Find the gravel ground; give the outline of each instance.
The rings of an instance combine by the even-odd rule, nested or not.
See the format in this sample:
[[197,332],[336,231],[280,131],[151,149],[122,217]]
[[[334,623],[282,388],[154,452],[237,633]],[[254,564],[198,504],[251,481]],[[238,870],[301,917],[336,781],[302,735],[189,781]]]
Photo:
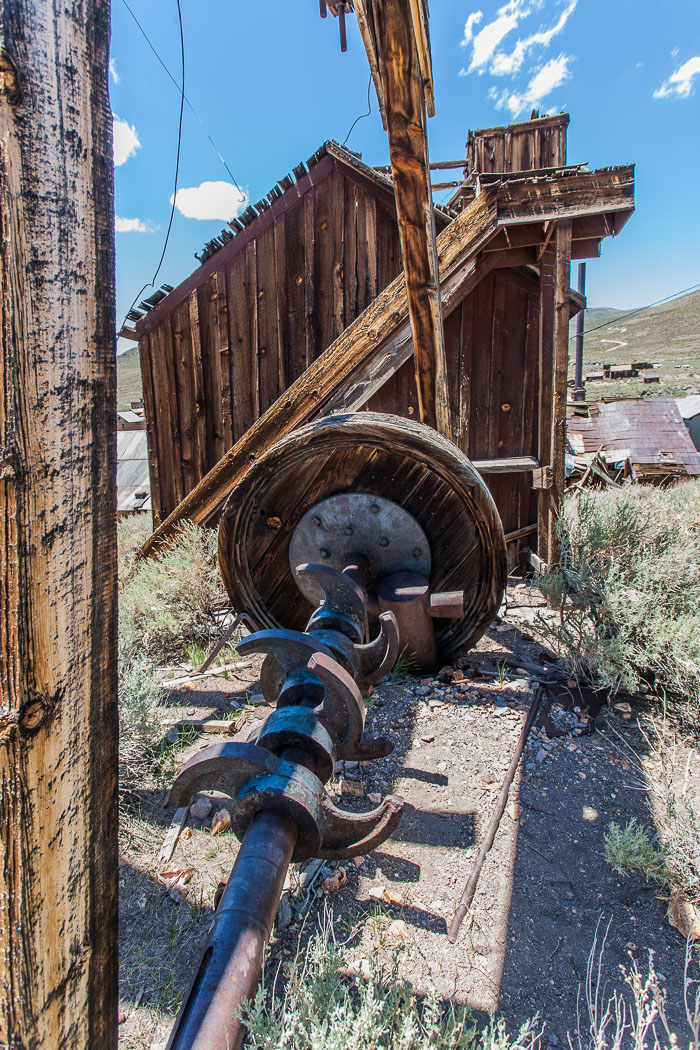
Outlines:
[[[527,634],[533,614],[548,614],[536,589],[522,584],[509,589],[509,609],[474,651],[436,676],[383,683],[370,700],[368,729],[392,736],[395,747],[390,758],[361,766],[346,764],[329,786],[346,809],[371,808],[388,791],[405,797],[404,817],[392,838],[364,859],[321,866],[310,891],[299,889],[298,872],[292,871],[268,957],[267,972],[275,972],[296,950],[301,924],[305,936],[329,919],[338,940],[345,942],[349,969],[361,976],[377,963],[396,961],[398,975],[422,994],[432,989],[441,997],[469,1004],[477,1011],[502,1013],[511,1031],[537,1013],[545,1023],[544,1042],[555,1047],[576,1031],[578,1017],[588,1026],[580,994],[594,940],[608,935],[600,973],[608,988],[621,987],[620,968],[637,958],[644,972],[652,949],[672,1025],[682,1034],[685,942],[667,923],[664,893],[638,876],[618,876],[604,859],[604,834],[610,822],[626,823],[633,815],[645,827],[653,828],[645,787],[645,741],[636,725],[635,700],[627,698],[589,718],[584,694],[572,683],[547,693],[510,794],[510,801],[485,864],[474,901],[454,946],[445,934],[491,815],[536,685],[531,668],[548,677],[552,657]],[[122,904],[122,1049],[162,1046],[210,923],[213,891],[232,865],[237,845],[230,832],[211,836],[211,816],[228,800],[213,796],[210,814],[188,824],[167,870],[195,869],[185,888],[173,890],[158,883],[158,853],[172,812],[163,809],[163,791],[150,791],[124,820],[121,872]],[[180,718],[220,717],[257,691],[256,666],[234,678],[201,680],[171,698],[171,706],[163,708],[164,726]],[[247,707],[234,738],[244,739],[267,710]],[[204,735],[172,753],[173,773],[187,756],[213,739]]]

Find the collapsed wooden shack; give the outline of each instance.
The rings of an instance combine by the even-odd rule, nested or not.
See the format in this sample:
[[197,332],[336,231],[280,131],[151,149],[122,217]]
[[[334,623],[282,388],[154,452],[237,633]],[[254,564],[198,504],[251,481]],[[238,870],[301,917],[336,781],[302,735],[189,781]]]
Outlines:
[[[170,515],[214,523],[222,503],[239,443],[253,440],[250,429],[263,415],[275,434],[327,412],[360,407],[417,418],[417,400],[410,332],[403,310],[400,248],[391,181],[333,142],[324,144],[304,165],[299,165],[218,239],[206,246],[201,267],[177,288],[157,293],[132,316],[140,348],[155,525],[162,525]],[[569,286],[569,261],[599,255],[601,239],[618,233],[634,208],[634,178],[631,166],[591,172],[566,164],[567,114],[471,133],[464,180],[446,211],[435,209],[453,438],[485,474],[503,521],[512,564],[525,544],[547,561],[552,553],[554,518],[563,487],[568,320],[585,303]],[[324,354],[335,353],[338,371],[323,369]]]

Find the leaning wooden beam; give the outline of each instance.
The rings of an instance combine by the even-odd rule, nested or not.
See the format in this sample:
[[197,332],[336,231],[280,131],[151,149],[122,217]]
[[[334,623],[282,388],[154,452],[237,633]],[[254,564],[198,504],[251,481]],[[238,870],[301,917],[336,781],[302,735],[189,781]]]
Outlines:
[[[295,427],[333,411],[359,409],[406,360],[412,351],[405,282],[400,274],[336,340],[254,424],[171,513],[144,545],[142,553],[151,555],[184,519],[202,524],[211,520],[256,457]],[[527,200],[519,207],[508,194],[509,219],[499,217],[503,187],[493,186],[482,192],[438,237],[437,245],[443,314],[447,315],[492,266],[484,249],[504,225],[527,222],[530,204]],[[544,180],[550,188],[552,215],[547,216],[543,194],[538,203],[538,219],[565,215],[568,197],[576,214],[599,214],[606,211],[631,213],[634,207],[634,174],[632,166],[608,171],[597,183],[597,199],[583,206],[577,188],[578,175],[559,180]],[[550,448],[548,444],[541,462],[549,463]]]
[[33,0],[14,0],[4,6],[0,43],[0,566],[0,1043],[11,1050],[110,1049],[117,1045],[117,902],[116,417],[113,155],[108,83],[110,4],[103,0],[85,6]]
[[420,0],[362,0],[363,15],[360,24],[371,63],[376,59],[375,83],[379,78],[383,92],[385,124],[387,131],[414,349],[414,360],[420,419],[446,436],[450,436],[450,417],[446,359],[442,324],[434,215],[428,158],[426,120],[426,94],[432,105],[432,81],[425,4]]

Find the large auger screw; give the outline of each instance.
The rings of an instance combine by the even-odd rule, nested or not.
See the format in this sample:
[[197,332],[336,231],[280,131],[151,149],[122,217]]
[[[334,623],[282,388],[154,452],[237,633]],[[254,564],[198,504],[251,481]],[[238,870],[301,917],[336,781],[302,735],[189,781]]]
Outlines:
[[324,788],[338,759],[368,760],[388,755],[394,745],[386,738],[365,736],[365,694],[392,668],[398,653],[399,636],[395,614],[386,611],[379,616],[380,634],[365,644],[368,600],[356,565],[342,573],[330,567],[307,564],[296,567],[298,576],[313,580],[323,590],[323,600],[309,619],[306,631],[266,630],[249,636],[237,646],[240,655],[265,654],[260,680],[266,701],[276,705],[253,742],[216,744],[204,749],[187,762],[173,784],[168,801],[171,806],[186,806],[197,792],[206,789],[221,791],[233,799],[232,828],[242,844],[216,913],[199,966],[168,1043],[169,1050],[234,1050],[241,1045],[245,1030],[241,1018],[245,1000],[253,996],[289,862],[313,857],[346,858],[364,854],[379,846],[399,823],[404,800],[391,795],[372,811],[356,814],[335,807]]

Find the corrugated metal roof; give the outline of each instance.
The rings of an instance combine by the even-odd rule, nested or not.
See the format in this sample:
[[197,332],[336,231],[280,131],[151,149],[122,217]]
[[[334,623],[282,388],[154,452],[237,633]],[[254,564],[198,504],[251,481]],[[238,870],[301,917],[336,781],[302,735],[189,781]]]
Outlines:
[[117,432],[117,511],[123,511],[151,508],[150,481],[146,432],[142,430]]
[[684,398],[676,398],[676,404],[683,419],[691,419],[700,414],[700,395],[690,395]]
[[636,463],[659,464],[674,462],[685,467],[688,474],[700,475],[700,454],[696,451],[674,398],[644,398],[600,403],[598,415],[593,418],[571,415],[567,420],[567,432],[575,452],[594,453],[600,449],[607,459],[629,459]]

